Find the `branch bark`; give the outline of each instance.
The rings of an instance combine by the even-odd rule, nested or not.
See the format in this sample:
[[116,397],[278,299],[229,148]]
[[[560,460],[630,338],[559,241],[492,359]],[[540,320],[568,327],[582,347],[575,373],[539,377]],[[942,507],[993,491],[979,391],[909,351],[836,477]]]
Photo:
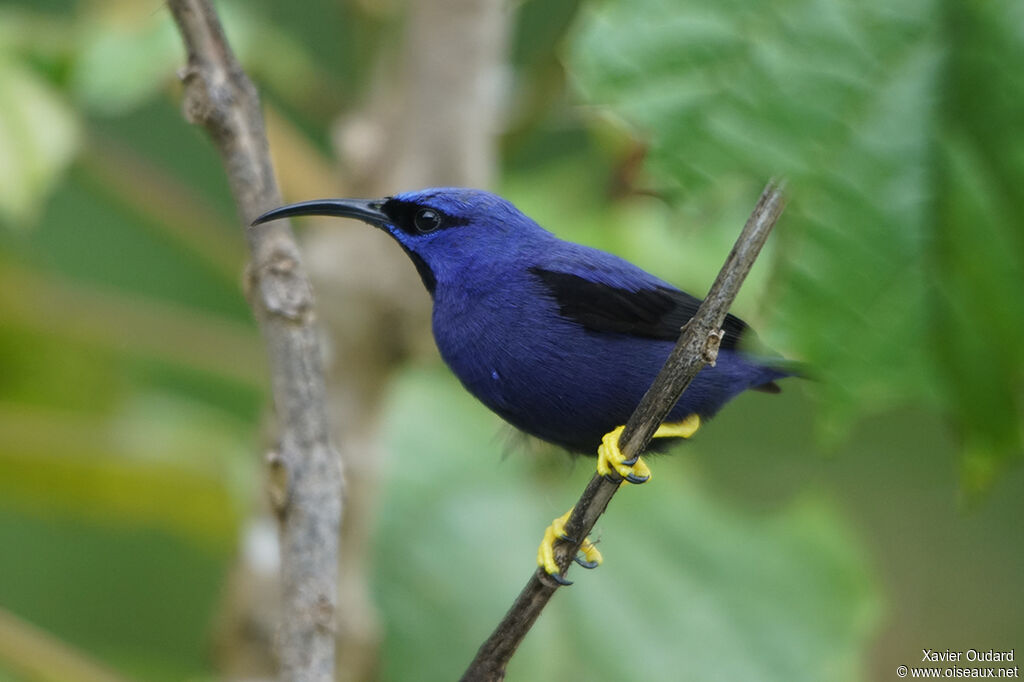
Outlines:
[[337,572],[343,487],[341,461],[330,437],[321,346],[313,308],[312,290],[288,221],[277,221],[249,228],[254,217],[282,203],[272,170],[258,96],[230,49],[215,11],[208,0],[169,0],[168,4],[182,36],[189,60],[181,75],[185,87],[183,107],[186,120],[204,126],[221,156],[246,234],[251,258],[248,276],[250,302],[267,344],[278,433],[278,447],[268,458],[273,499],[280,523],[282,542],[282,612],[279,643],[280,679],[291,682],[330,681],[334,673],[334,626],[337,603]]
[[[628,421],[619,441],[620,450],[627,459],[640,454],[646,449],[655,431],[705,364],[714,365],[726,314],[783,209],[784,200],[781,186],[772,182],[767,185],[707,296],[692,319],[683,327],[678,341],[662,369]],[[503,681],[508,662],[559,586],[539,567],[489,638],[485,641],[462,677],[463,682]],[[555,547],[556,559],[564,577],[581,544],[623,482],[614,482],[595,474],[579,499],[565,527],[566,536],[575,539],[558,542]]]

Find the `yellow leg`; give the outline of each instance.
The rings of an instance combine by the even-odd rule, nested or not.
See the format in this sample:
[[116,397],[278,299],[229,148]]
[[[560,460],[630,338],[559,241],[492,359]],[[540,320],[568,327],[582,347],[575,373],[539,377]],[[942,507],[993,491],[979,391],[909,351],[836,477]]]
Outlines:
[[[638,456],[631,461],[626,460],[619,449],[618,442],[624,427],[620,426],[603,437],[598,452],[597,470],[600,475],[633,483],[643,483],[650,479],[650,470]],[[564,528],[573,510],[573,508],[555,520],[546,530],[542,541],[538,549],[537,562],[552,579],[563,585],[573,584],[562,576],[554,556],[554,543],[560,540],[568,540]],[[653,437],[673,437],[690,438],[700,427],[700,416],[693,414],[679,422],[661,424]],[[603,560],[600,552],[587,537],[580,546],[581,555],[574,558],[580,565],[589,568],[596,568]]]
[[[563,585],[573,584],[561,576],[560,570],[555,560],[553,547],[556,541],[568,539],[564,531],[564,527],[574,509],[570,509],[568,512],[554,520],[546,530],[542,541],[538,549],[537,562],[540,567],[557,582]],[[594,544],[587,537],[581,545],[580,550],[582,557],[575,557],[576,562],[586,568],[596,568],[602,561],[601,554]]]
[[[618,441],[625,426],[620,426],[605,435],[599,448],[597,470],[600,475],[613,479],[620,478],[627,482],[637,484],[644,483],[650,479],[651,473],[647,465],[638,457],[627,461],[619,449]],[[680,422],[662,423],[652,437],[674,437],[689,438],[700,428],[700,417],[693,413]]]

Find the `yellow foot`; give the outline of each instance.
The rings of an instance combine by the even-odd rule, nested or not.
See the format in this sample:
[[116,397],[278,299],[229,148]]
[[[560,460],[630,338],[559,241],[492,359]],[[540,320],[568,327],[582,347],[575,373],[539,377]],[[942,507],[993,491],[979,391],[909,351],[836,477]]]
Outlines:
[[[570,509],[568,512],[556,519],[552,523],[546,530],[542,541],[538,549],[537,562],[553,580],[562,585],[571,585],[572,582],[563,577],[554,556],[554,543],[559,540],[570,540],[565,534],[564,527],[574,509]],[[586,569],[596,568],[602,561],[601,553],[587,537],[580,547],[580,556],[575,557],[575,561]]]
[[[620,426],[605,435],[598,450],[597,472],[611,480],[622,479],[627,482],[637,484],[649,481],[651,474],[649,467],[638,457],[627,460],[620,451],[618,443],[625,426]],[[658,438],[663,437],[689,438],[700,428],[700,419],[698,415],[692,414],[679,422],[661,424],[652,437]]]

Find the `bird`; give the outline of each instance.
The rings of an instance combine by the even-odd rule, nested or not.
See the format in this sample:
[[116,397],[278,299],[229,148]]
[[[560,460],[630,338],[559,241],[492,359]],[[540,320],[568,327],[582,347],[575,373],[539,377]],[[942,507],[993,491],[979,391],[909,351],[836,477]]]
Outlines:
[[[432,299],[432,331],[442,359],[471,394],[515,428],[573,453],[598,455],[598,471],[612,480],[642,483],[651,477],[644,460],[625,461],[617,447],[618,434],[659,372],[679,336],[681,328],[696,312],[701,300],[616,255],[557,237],[498,195],[479,189],[440,186],[376,199],[319,199],[284,205],[255,218],[253,226],[280,218],[318,215],[356,219],[386,231],[408,255]],[[783,359],[750,354],[740,344],[755,335],[741,319],[728,314],[716,364],[702,368],[654,436],[661,438],[655,449],[690,436],[729,401],[747,389],[778,393],[777,381],[797,373]],[[538,563],[557,583],[568,584],[554,562],[551,546],[563,533],[568,513],[553,522],[538,553]],[[589,568],[601,562],[600,552],[586,539],[579,562]]]

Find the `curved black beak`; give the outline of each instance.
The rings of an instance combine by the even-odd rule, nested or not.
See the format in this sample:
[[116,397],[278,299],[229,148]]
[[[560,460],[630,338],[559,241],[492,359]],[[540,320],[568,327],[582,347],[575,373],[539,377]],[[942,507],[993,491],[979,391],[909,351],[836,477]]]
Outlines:
[[354,218],[379,227],[391,220],[382,210],[385,200],[347,199],[323,199],[302,202],[286,205],[269,211],[256,218],[252,223],[253,226],[277,219],[296,216],[308,216],[315,215]]

